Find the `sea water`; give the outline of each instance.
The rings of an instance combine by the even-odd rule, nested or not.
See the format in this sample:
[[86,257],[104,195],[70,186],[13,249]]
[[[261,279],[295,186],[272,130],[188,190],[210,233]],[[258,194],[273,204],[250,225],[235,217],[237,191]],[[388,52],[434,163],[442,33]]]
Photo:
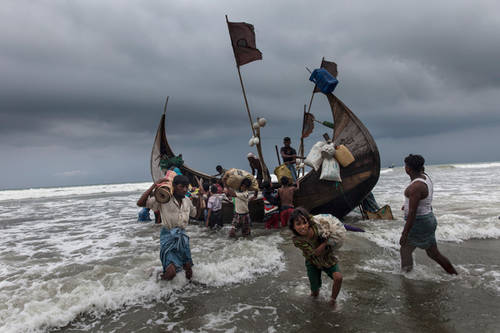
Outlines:
[[449,276],[421,250],[415,252],[416,265],[413,273],[401,274],[399,267],[399,239],[404,223],[402,214],[403,192],[410,180],[402,168],[384,169],[373,192],[379,204],[390,204],[395,218],[391,221],[362,221],[357,209],[346,217],[346,222],[366,229],[365,233],[349,233],[338,255],[344,279],[336,308],[328,305],[332,283],[324,274],[319,299],[311,299],[302,255],[291,243],[291,233],[286,229],[267,231],[257,224],[253,226],[252,237],[234,240],[227,237],[228,225],[218,232],[211,232],[195,223],[188,226],[194,263],[192,283],[187,280],[181,271],[173,281],[157,281],[157,274],[161,267],[159,259],[159,225],[137,222],[137,200],[150,183],[141,183],[0,191],[0,332],[34,332],[51,331],[74,332],[148,332],[167,331],[190,332],[253,332],[328,331],[334,329],[348,332],[429,331],[499,331],[500,293],[500,163],[428,166],[426,170],[435,184],[433,208],[438,220],[437,238],[439,248],[452,262],[459,273],[458,277]]

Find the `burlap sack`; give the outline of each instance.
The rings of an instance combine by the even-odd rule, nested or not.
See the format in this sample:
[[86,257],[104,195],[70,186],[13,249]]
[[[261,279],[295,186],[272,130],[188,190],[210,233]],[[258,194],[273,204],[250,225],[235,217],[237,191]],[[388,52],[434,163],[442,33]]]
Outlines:
[[244,178],[248,178],[251,182],[250,191],[258,191],[258,183],[251,173],[247,172],[248,171],[233,168],[226,171],[223,177],[223,182],[228,186],[234,190],[238,191],[240,189],[241,183]]

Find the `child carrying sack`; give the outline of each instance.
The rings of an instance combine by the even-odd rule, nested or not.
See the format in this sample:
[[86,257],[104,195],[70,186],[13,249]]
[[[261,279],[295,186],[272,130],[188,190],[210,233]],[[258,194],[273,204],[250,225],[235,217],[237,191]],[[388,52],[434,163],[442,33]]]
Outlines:
[[258,191],[258,185],[257,181],[252,174],[244,170],[232,168],[225,172],[223,179],[226,185],[235,190],[239,191],[241,183],[244,178],[248,178],[251,182],[250,191]]
[[335,157],[342,167],[346,167],[356,160],[355,159],[352,154],[347,147],[343,145],[340,145],[336,147]]
[[334,158],[335,154],[335,148],[332,142],[331,144],[326,144],[322,146],[321,151],[323,158],[322,168],[320,178],[321,180],[336,181],[341,182],[340,172],[340,168],[338,163],[336,159]]
[[311,149],[311,150],[304,161],[304,164],[314,168],[315,171],[319,171],[323,159],[321,154],[321,150],[324,145],[326,145],[326,142],[322,141],[318,141],[320,142],[315,143]]
[[326,240],[333,250],[337,250],[342,246],[346,236],[346,230],[343,224],[339,219],[334,216],[330,214],[320,214],[312,217],[312,221],[318,228],[319,236]]

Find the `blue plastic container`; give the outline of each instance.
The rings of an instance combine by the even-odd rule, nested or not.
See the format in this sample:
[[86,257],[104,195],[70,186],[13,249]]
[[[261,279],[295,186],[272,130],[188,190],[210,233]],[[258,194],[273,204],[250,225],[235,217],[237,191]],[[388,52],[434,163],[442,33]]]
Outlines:
[[326,94],[333,92],[336,87],[338,83],[338,80],[333,76],[325,69],[323,68],[318,68],[320,69],[315,69],[312,73],[309,79],[311,81],[315,83],[316,85],[321,91],[322,92]]

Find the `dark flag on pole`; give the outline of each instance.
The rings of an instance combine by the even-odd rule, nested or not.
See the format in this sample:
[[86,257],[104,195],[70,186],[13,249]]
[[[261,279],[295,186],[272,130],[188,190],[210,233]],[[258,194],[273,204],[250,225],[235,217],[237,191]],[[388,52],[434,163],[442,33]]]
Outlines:
[[[323,60],[320,67],[326,69],[333,77],[337,78],[338,74],[337,68],[337,64],[335,62],[331,62]],[[320,92],[321,90],[316,86],[314,90],[314,94],[316,92]]]
[[234,53],[236,61],[238,67],[256,60],[262,60],[262,53],[256,48],[255,35],[254,29],[253,25],[243,22],[229,22],[226,15],[226,19],[228,26],[229,32]]
[[314,128],[314,121],[315,119],[313,114],[311,113],[304,113],[303,122],[303,127],[302,134],[301,138],[305,138],[309,136],[312,132]]

